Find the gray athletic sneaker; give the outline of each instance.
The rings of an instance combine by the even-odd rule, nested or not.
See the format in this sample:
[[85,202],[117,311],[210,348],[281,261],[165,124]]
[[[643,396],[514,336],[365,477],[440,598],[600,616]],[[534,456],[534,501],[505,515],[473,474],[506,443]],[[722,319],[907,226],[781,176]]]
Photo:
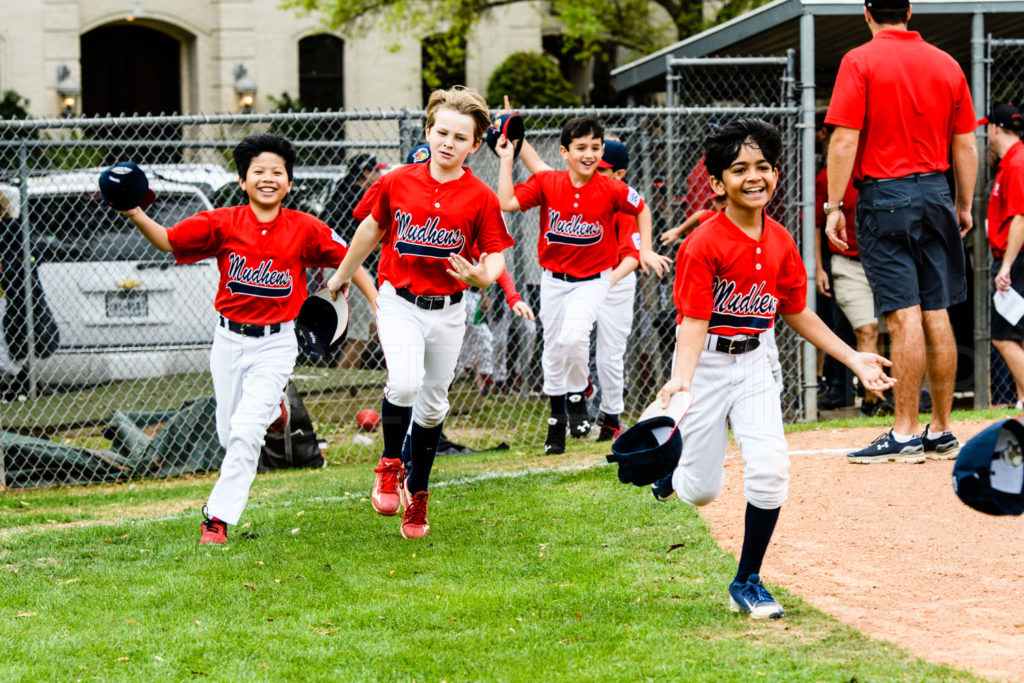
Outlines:
[[867,464],[882,462],[919,463],[925,463],[924,448],[921,437],[915,436],[906,442],[899,442],[894,438],[892,429],[876,438],[871,444],[865,448],[848,454],[848,461],[852,463]]
[[955,459],[960,449],[960,444],[956,437],[950,433],[942,434],[933,438],[929,432],[930,424],[925,429],[921,436],[924,451],[927,458],[935,460],[946,460]]

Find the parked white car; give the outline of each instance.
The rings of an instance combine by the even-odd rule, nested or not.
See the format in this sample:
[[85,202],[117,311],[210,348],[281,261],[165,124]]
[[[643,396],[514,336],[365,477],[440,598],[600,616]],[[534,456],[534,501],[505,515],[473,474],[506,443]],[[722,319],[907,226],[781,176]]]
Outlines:
[[[105,205],[98,194],[99,169],[76,172],[58,172],[28,178],[28,223],[37,251],[38,274],[61,336],[54,356],[36,361],[34,373],[38,382],[50,385],[81,385],[186,372],[205,372],[208,367],[208,352],[217,318],[213,302],[220,274],[213,258],[191,265],[176,265],[171,254],[156,251],[127,219]],[[212,206],[206,195],[194,185],[170,182],[152,176],[150,184],[158,200],[145,210],[159,223],[168,226]]]

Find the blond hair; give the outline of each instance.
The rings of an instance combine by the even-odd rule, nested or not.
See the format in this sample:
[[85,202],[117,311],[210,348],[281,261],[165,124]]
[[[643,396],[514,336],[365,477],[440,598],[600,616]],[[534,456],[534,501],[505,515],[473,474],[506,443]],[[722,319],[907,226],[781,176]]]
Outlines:
[[483,97],[475,90],[462,86],[454,86],[447,89],[441,89],[433,91],[429,98],[426,110],[426,126],[431,129],[435,123],[437,111],[442,108],[448,108],[458,113],[470,116],[474,123],[474,142],[481,141],[490,124],[490,116],[488,107]]

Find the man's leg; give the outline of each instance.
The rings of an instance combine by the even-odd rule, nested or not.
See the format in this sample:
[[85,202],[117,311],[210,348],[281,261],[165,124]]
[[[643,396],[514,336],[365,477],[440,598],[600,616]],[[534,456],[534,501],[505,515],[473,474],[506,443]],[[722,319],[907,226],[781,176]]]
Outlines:
[[[923,311],[923,326],[926,344],[927,371],[932,399],[932,415],[929,425],[929,432],[934,433],[950,430],[950,417],[956,374],[957,352],[955,339],[946,309]],[[920,382],[914,390],[920,395]]]
[[[878,354],[878,326],[874,323],[870,323],[854,329],[857,350],[861,352]],[[874,402],[883,398],[882,393],[865,388],[865,399],[871,399],[867,402]]]
[[[926,363],[920,352],[925,346],[925,337],[920,306],[913,306],[886,313],[886,321],[890,334],[892,351],[891,358],[893,365],[891,374],[899,380],[893,388],[894,398],[894,432],[903,435],[912,435],[918,433],[918,414],[921,385],[925,374]],[[948,411],[943,425],[948,425]]]
[[1024,342],[1015,340],[1002,340],[992,339],[993,344],[1001,354],[1014,379],[1018,400],[1024,399]]

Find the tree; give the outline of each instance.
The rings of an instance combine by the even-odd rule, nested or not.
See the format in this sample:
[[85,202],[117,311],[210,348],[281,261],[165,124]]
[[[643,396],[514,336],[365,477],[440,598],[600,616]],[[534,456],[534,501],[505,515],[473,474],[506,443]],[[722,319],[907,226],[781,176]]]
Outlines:
[[525,108],[548,107],[571,107],[580,105],[578,97],[573,93],[571,85],[562,75],[550,57],[538,53],[518,52],[511,55],[495,69],[488,82],[486,99],[491,106],[500,108],[503,100],[503,95],[507,94],[515,106]]
[[[769,0],[726,0],[710,23],[703,20],[704,0],[550,0],[551,15],[561,20],[565,51],[574,53],[582,62],[610,46],[624,47],[641,54],[645,54],[763,4]],[[523,0],[433,0],[429,2],[408,2],[404,0],[283,0],[282,6],[304,12],[317,12],[322,16],[325,29],[352,35],[364,32],[373,21],[382,20],[388,28],[404,31],[435,27],[439,32],[464,37],[485,11],[516,3]],[[671,24],[659,23],[653,10],[656,5],[662,7],[670,18]]]

